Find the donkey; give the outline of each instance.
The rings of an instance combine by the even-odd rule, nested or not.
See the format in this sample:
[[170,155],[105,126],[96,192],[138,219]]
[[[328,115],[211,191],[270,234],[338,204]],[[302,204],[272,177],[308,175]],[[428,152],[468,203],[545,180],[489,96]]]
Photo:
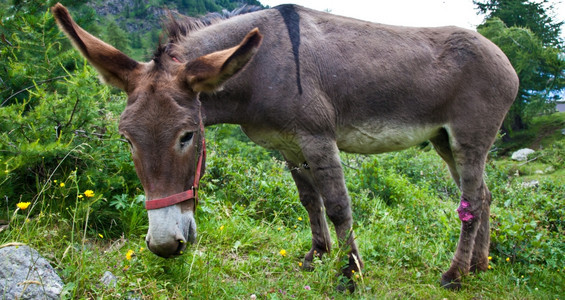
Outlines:
[[450,267],[441,277],[442,287],[459,288],[462,276],[472,271],[485,271],[488,265],[490,193],[483,179],[483,175],[487,154],[506,114],[517,94],[518,78],[507,58],[497,46],[475,32],[455,27],[415,28],[382,25],[329,14],[294,5],[284,5],[262,10],[247,9],[228,16],[217,15],[206,19],[172,20],[168,27],[168,42],[159,47],[152,60],[146,63],[137,62],[79,27],[62,5],[57,4],[52,11],[59,26],[82,54],[98,71],[104,81],[125,91],[129,99],[119,122],[119,131],[129,141],[136,171],[146,194],[149,222],[147,247],[158,256],[169,257],[181,254],[188,242],[194,242],[196,234],[195,213],[198,183],[205,166],[204,126],[221,123],[239,124],[248,137],[259,145],[280,151],[285,159],[298,189],[300,200],[308,212],[312,235],[312,247],[305,255],[303,267],[310,268],[313,258],[329,252],[332,244],[325,215],[335,226],[340,247],[348,249],[348,265],[341,271],[348,277],[363,267],[352,229],[352,211],[338,151],[368,154],[400,150],[429,140],[447,165],[462,194],[458,211],[461,223],[460,238]]

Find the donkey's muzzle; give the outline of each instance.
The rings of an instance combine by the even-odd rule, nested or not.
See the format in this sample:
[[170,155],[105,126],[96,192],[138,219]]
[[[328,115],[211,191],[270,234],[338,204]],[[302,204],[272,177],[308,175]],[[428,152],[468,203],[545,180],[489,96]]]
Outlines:
[[165,258],[169,258],[181,255],[185,249],[187,243],[184,238],[180,237],[181,238],[171,239],[170,241],[163,243],[152,243],[151,239],[148,238],[146,241],[148,249],[155,254],[161,257]]
[[152,210],[150,210],[148,215],[149,221],[149,227],[146,238],[146,243],[149,250],[155,254],[164,258],[168,258],[181,255],[186,248],[188,243],[193,243],[196,239],[196,223],[192,211],[182,211],[178,204],[174,206]]

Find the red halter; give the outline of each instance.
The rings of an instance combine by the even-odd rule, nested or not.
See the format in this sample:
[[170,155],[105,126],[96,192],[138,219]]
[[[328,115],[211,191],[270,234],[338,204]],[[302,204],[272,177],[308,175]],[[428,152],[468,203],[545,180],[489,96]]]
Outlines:
[[145,208],[148,210],[158,209],[174,205],[191,199],[195,199],[195,208],[198,201],[197,195],[199,182],[200,178],[203,174],[204,161],[206,156],[206,152],[204,132],[204,126],[201,120],[200,125],[201,147],[199,155],[193,184],[190,190],[185,191],[180,193],[169,196],[164,198],[149,200],[145,202]]

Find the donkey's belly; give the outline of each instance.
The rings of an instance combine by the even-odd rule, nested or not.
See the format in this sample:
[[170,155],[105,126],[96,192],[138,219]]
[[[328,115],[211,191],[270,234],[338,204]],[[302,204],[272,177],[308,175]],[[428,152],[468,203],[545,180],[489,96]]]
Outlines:
[[337,143],[340,150],[348,152],[365,154],[380,153],[401,150],[420,144],[426,141],[436,134],[442,125],[430,126],[432,125],[422,125],[416,126],[392,124],[382,124],[369,123],[361,125],[350,125],[343,127],[337,129]]
[[282,133],[276,130],[271,130],[260,127],[247,127],[241,126],[244,133],[255,143],[259,145],[268,149],[278,150],[283,151],[295,151],[300,149],[296,140],[295,135],[288,133]]
[[[433,126],[429,125],[424,126],[394,125],[386,125],[371,123],[364,125],[348,125],[337,129],[337,145],[340,150],[353,153],[371,154],[402,150],[422,143],[433,137],[442,126],[438,125]],[[286,134],[273,130],[267,130],[255,127],[249,128],[242,127],[243,130],[252,141],[266,148],[284,151],[299,151],[300,148],[295,136],[291,134]]]

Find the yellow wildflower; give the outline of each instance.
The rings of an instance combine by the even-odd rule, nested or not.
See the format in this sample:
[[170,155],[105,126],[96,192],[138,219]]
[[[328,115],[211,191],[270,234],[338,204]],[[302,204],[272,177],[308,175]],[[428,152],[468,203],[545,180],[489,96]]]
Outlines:
[[284,257],[287,255],[287,251],[284,249],[283,249],[278,252]]
[[303,263],[302,265],[302,262],[299,262],[299,267],[302,267]]
[[61,182],[60,185],[60,187],[64,187],[65,185],[65,183]]
[[89,198],[94,196],[94,192],[91,190],[87,190],[84,192],[84,196],[89,197]]
[[492,260],[492,256],[488,256],[488,260],[491,261]]
[[130,249],[131,250],[128,250],[126,254],[126,258],[127,260],[131,260],[132,256],[134,255],[134,251]]
[[488,265],[488,268],[489,270],[493,268],[492,267],[491,265]]
[[83,195],[79,195],[77,196],[79,199],[83,198]]
[[56,183],[59,181],[55,180],[52,182]]
[[224,229],[224,225],[220,226],[219,230],[222,231]]
[[103,235],[101,234],[99,234],[97,235],[101,238],[103,238]]
[[15,205],[19,208],[19,209],[24,210],[28,208],[28,206],[32,203],[28,202],[20,202]]
[[298,220],[301,221],[302,221],[302,217],[298,217]]
[[510,260],[509,256],[508,258],[507,256],[506,261],[509,262]]

